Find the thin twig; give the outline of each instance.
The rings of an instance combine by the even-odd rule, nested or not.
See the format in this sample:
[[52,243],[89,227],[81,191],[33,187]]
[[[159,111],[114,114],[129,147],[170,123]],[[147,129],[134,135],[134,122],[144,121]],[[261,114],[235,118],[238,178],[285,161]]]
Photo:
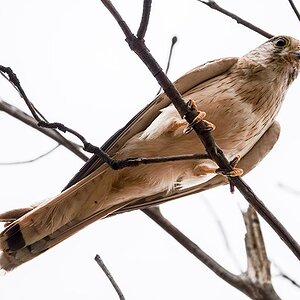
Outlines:
[[125,300],[125,298],[121,290],[117,284],[109,270],[108,270],[100,256],[98,254],[95,256],[95,260],[97,263],[101,268],[107,277],[110,281],[111,283],[118,295],[120,300]]
[[[206,154],[188,154],[186,155],[180,155],[161,157],[146,158],[146,157],[133,158],[129,158],[122,160],[115,160],[112,166],[115,169],[122,169],[126,167],[135,167],[135,166],[151,164],[160,163],[179,161],[189,160],[202,159],[209,159],[209,156]],[[114,166],[115,163],[115,168]]]
[[292,284],[298,288],[300,288],[300,284],[295,280],[290,277],[290,276],[283,272],[281,268],[274,262],[272,262],[272,265],[276,267],[279,272],[280,273],[276,276],[279,276],[287,280]]
[[[143,40],[138,39],[131,31],[126,23],[109,0],[101,0],[101,1],[111,13],[119,25],[126,37],[126,41],[130,47],[140,58],[145,64],[158,82],[162,87],[166,94],[170,99],[178,111],[182,118],[186,119],[192,126],[212,160],[214,160],[221,169],[231,171],[232,167],[222,151],[216,144],[211,133],[204,122],[199,122],[193,125],[193,120],[197,117],[198,112],[187,105],[178,91],[163,71],[146,46]],[[249,186],[239,177],[228,177],[230,182],[235,185],[244,197],[268,223],[291,250],[300,261],[300,246],[279,221],[267,208],[259,198],[255,194]]]
[[290,5],[292,8],[299,21],[300,21],[300,14],[292,0],[288,0],[290,4]]
[[249,22],[234,14],[219,6],[216,2],[211,0],[208,1],[196,0],[208,6],[213,9],[218,11],[224,14],[237,21],[238,24],[241,24],[250,29],[260,34],[269,39],[273,37],[273,35],[256,26]]
[[28,160],[21,161],[9,162],[0,162],[0,165],[15,165],[31,163],[36,161],[48,155],[54,151],[60,146],[61,146],[61,144],[57,144],[56,146],[49,150],[47,152],[40,155],[32,159]]
[[152,0],[144,0],[142,17],[141,20],[139,28],[137,32],[137,37],[140,39],[144,39],[147,29],[148,26],[151,9]]
[[[173,52],[173,49],[178,40],[176,36],[173,36],[172,41],[171,39],[171,44],[168,57],[167,64],[165,71],[166,76],[168,73],[171,61]],[[156,95],[156,96],[161,92],[162,88],[161,86],[160,86],[158,91]]]
[[5,67],[0,65],[0,71],[7,74],[8,76],[9,77],[3,76],[7,78],[12,85],[16,88],[20,95],[24,100],[26,104],[34,118],[38,121],[42,121],[42,120],[39,115],[39,113],[37,113],[32,104],[28,98],[20,84],[19,80],[16,75],[12,70],[10,67]]

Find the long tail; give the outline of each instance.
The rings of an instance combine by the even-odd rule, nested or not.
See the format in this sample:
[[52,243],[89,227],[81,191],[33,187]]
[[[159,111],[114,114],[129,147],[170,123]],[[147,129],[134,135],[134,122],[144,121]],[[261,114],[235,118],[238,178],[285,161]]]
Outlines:
[[1,273],[5,273],[30,260],[69,237],[75,233],[98,219],[103,218],[126,204],[126,201],[112,202],[106,200],[117,177],[118,173],[107,168],[99,174],[99,170],[95,172],[77,184],[71,187],[56,197],[47,201],[26,213],[18,219],[7,226],[0,234],[0,267]]

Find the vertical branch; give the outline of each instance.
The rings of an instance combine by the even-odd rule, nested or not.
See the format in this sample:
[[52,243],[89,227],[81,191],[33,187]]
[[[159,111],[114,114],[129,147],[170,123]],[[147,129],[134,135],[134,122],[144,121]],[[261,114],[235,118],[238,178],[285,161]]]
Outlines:
[[271,278],[270,263],[267,255],[258,217],[253,207],[249,206],[247,211],[242,214],[244,219],[246,230],[245,241],[247,256],[248,265],[247,270],[248,276],[253,282],[257,282],[257,280],[260,284],[271,283]]

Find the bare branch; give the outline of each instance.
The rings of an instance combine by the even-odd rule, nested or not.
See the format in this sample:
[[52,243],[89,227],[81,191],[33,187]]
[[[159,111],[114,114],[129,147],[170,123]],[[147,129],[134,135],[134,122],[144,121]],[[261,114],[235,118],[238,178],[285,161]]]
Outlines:
[[253,207],[249,206],[247,211],[243,215],[244,220],[246,228],[245,242],[247,254],[248,261],[248,265],[247,269],[248,277],[254,282],[258,282],[262,285],[266,283],[270,283],[271,279],[270,263],[267,255],[263,238],[261,231],[259,222],[258,217]]
[[[231,171],[232,167],[220,148],[216,144],[210,131],[203,121],[196,123],[192,123],[197,116],[198,112],[187,105],[178,91],[163,71],[146,46],[143,40],[141,40],[135,37],[126,23],[109,0],[101,0],[101,1],[111,13],[121,28],[126,37],[126,41],[130,47],[140,58],[145,64],[158,82],[162,87],[166,94],[171,100],[174,106],[175,106],[182,118],[186,119],[192,126],[194,130],[205,147],[206,151],[209,155],[218,165],[223,170],[227,170]],[[291,250],[300,261],[300,246],[279,221],[267,208],[259,198],[255,194],[249,186],[239,177],[228,177],[229,181],[236,186],[243,196],[247,200],[275,231]]]
[[253,207],[249,206],[247,211],[243,215],[244,220],[246,229],[245,242],[248,263],[246,275],[249,282],[248,286],[250,294],[252,299],[259,300],[279,300],[281,299],[278,295],[274,289],[271,281],[271,277],[270,262],[267,255],[258,217],[256,212]]
[[273,229],[285,243],[300,261],[300,247],[298,243],[290,234],[287,230],[281,223],[268,209],[260,199],[256,196],[252,190],[243,180],[238,177],[230,177],[229,180],[233,182],[233,183],[240,191],[246,189],[248,192],[245,193],[241,192],[245,198],[255,209]]
[[293,0],[288,0],[290,4],[290,5],[292,8],[299,21],[300,21],[300,16],[299,12],[296,7],[294,3],[293,4]]
[[8,162],[0,162],[0,165],[16,165],[30,163],[34,162],[48,155],[54,151],[60,146],[61,146],[61,144],[57,144],[57,145],[45,153],[42,154],[32,159],[22,161]]
[[237,21],[238,24],[241,24],[250,29],[260,34],[269,39],[273,37],[273,35],[256,26],[249,22],[234,14],[219,6],[215,1],[209,0],[208,1],[196,0],[208,6],[213,9],[218,11],[224,14]]
[[151,9],[152,0],[144,0],[142,17],[139,28],[137,32],[137,37],[140,39],[144,39],[146,31],[148,26]]
[[[167,64],[165,72],[165,74],[168,74],[169,69],[170,65],[173,52],[173,49],[178,40],[176,36],[173,36],[172,41],[171,39],[171,44],[168,57]],[[162,88],[161,86],[160,86],[158,91],[156,95],[157,95],[161,92]]]
[[224,268],[208,255],[197,245],[192,241],[185,235],[180,231],[168,220],[162,215],[158,207],[151,208],[143,209],[142,211],[175,239],[185,248],[192,254],[196,257],[217,275],[228,283],[241,291],[246,292],[245,284],[241,278],[237,275],[233,274]]
[[125,298],[121,290],[114,279],[110,272],[107,268],[100,256],[98,254],[95,256],[95,260],[97,263],[101,268],[107,277],[110,281],[111,283],[118,295],[120,300],[125,300]]
[[300,284],[295,280],[293,279],[288,275],[284,272],[282,270],[275,262],[272,262],[273,266],[274,266],[278,269],[279,273],[277,276],[279,276],[287,280],[293,285],[298,288],[300,288]]

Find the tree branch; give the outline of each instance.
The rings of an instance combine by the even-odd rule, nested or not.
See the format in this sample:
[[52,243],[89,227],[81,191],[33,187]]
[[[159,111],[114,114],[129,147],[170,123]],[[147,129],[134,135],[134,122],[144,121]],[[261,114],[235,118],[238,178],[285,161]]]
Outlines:
[[44,153],[34,158],[28,160],[20,161],[3,162],[0,162],[0,165],[15,165],[31,163],[36,161],[48,155],[57,149],[62,144],[57,144],[56,146]]
[[234,14],[219,6],[215,1],[211,0],[206,1],[198,0],[196,0],[208,6],[212,9],[216,10],[229,17],[237,21],[238,24],[241,24],[250,29],[269,39],[273,37],[273,35],[267,32],[251,23]]
[[[171,60],[172,59],[173,49],[178,40],[176,36],[173,36],[172,41],[171,39],[171,44],[168,57],[167,64],[165,71],[165,74],[168,74],[169,69]],[[162,88],[161,86],[160,86],[158,91],[156,95],[157,96],[161,92]]]
[[293,0],[288,0],[290,4],[290,5],[292,8],[299,21],[300,21],[300,16],[299,12],[296,7],[294,3],[293,4]]
[[217,275],[231,285],[245,293],[247,292],[246,286],[242,279],[237,275],[233,274],[224,268],[208,255],[197,245],[192,241],[185,235],[180,231],[168,220],[162,215],[158,207],[143,209],[142,211],[168,233],[185,248],[192,254],[196,257]]
[[137,32],[137,37],[140,39],[144,39],[147,29],[149,21],[150,14],[152,1],[150,0],[144,0],[142,17],[141,20],[139,28]]
[[95,260],[110,281],[111,283],[118,295],[120,300],[125,300],[125,298],[121,290],[108,269],[101,258],[98,254],[96,254],[95,259]]
[[260,224],[257,214],[253,207],[249,206],[247,211],[243,215],[244,220],[246,229],[245,242],[247,257],[248,264],[247,269],[247,278],[249,281],[249,291],[252,295],[251,298],[257,300],[279,300],[281,299],[275,291],[272,284],[271,277],[270,263],[266,251],[263,236],[261,231]]

